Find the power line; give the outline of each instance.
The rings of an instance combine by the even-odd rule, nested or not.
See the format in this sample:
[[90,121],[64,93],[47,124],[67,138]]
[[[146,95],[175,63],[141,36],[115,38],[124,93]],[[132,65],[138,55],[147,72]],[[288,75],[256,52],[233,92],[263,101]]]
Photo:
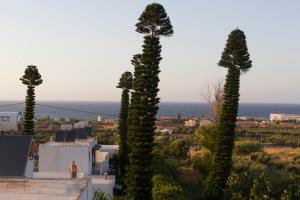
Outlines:
[[[75,109],[61,107],[57,106],[53,106],[45,104],[41,104],[37,103],[35,104],[39,106],[46,107],[56,109],[71,111],[75,112],[88,113],[86,114],[101,115],[115,117],[116,117],[116,115],[108,114],[99,113],[90,111]],[[0,108],[4,107],[8,107],[18,105],[26,103],[24,102],[18,102],[20,103],[16,103],[10,104],[0,105]]]
[[47,107],[56,109],[65,110],[76,112],[87,113],[87,114],[102,115],[116,117],[116,115],[108,114],[99,113],[90,111],[79,110],[77,109],[66,108],[57,106],[53,106],[44,104],[35,104],[37,105]]
[[16,103],[10,104],[0,105],[0,109],[2,107],[7,107],[17,105],[24,104],[26,102],[18,102],[20,103]]

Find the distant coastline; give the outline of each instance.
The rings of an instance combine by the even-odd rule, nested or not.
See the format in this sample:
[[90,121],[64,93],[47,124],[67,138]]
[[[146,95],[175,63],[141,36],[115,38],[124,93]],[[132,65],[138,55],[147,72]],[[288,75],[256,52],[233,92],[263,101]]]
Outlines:
[[[38,101],[36,107],[36,117],[44,117],[48,116],[53,117],[73,117],[83,119],[96,119],[96,115],[106,115],[112,117],[117,117],[118,115],[120,105],[119,102],[110,102],[106,101],[102,102],[90,101],[91,102],[83,101]],[[257,118],[268,119],[270,113],[299,114],[300,114],[300,104],[269,103],[240,103],[239,112],[239,116],[243,116]],[[190,117],[203,117],[207,116],[209,112],[209,108],[207,104],[203,103],[191,102],[163,102],[159,104],[160,108],[158,116],[176,116],[180,113],[181,116]],[[8,106],[3,107],[3,105],[8,105],[17,103],[21,103],[23,101],[0,101],[0,111],[24,111],[24,105],[20,104]],[[61,108],[67,108],[65,110]],[[85,112],[79,112],[81,111],[87,111]]]

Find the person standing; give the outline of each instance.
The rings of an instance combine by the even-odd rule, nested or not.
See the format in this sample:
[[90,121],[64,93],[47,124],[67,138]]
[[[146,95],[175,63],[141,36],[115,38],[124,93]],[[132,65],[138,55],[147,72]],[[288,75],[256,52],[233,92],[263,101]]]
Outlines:
[[69,170],[70,168],[71,178],[77,178],[77,166],[74,160],[73,160],[71,164],[70,165]]

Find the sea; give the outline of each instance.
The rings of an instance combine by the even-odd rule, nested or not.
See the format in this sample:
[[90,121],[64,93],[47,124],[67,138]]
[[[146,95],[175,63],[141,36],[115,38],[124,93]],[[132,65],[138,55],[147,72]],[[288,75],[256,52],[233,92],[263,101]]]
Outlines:
[[[120,106],[120,102],[82,102],[60,101],[37,101],[35,107],[35,113],[36,117],[41,118],[48,116],[52,118],[58,117],[62,117],[82,119],[96,119],[98,115],[104,116],[112,118],[118,117]],[[263,119],[268,119],[270,114],[271,113],[300,114],[300,104],[281,104],[259,103],[239,103],[239,116],[256,118]],[[209,107],[207,103],[187,102],[162,102],[159,104],[159,108],[158,116],[178,116],[179,113],[183,117],[209,117]],[[10,111],[17,112],[24,112],[24,102],[18,101],[0,101],[0,112]]]

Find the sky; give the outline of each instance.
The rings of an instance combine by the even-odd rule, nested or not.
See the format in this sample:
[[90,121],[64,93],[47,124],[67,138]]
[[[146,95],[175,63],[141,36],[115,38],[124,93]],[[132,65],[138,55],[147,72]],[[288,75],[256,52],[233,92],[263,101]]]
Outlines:
[[[143,35],[135,32],[135,23],[147,4],[154,1],[134,0],[90,0],[86,1],[76,0],[11,0],[0,0],[0,65],[1,69],[0,88],[1,93],[0,100],[21,100],[25,98],[26,88],[19,79],[23,74],[26,66],[32,64],[37,66],[44,80],[43,84],[37,87],[36,94],[38,100],[73,101],[120,101],[121,90],[116,88],[119,77],[125,70],[134,71],[130,61],[133,55],[142,52]],[[228,34],[237,27],[245,31],[250,56],[253,62],[253,68],[241,77],[240,102],[291,103],[300,103],[300,94],[299,90],[300,80],[300,1],[296,0],[247,0],[243,1],[237,0],[222,1],[218,0],[156,0],[164,6],[174,28],[174,36],[167,38],[161,38],[163,59],[160,65],[161,70],[159,87],[160,91],[159,96],[163,102],[202,102],[200,92],[206,85],[224,77],[227,70],[217,65],[226,42]]]

